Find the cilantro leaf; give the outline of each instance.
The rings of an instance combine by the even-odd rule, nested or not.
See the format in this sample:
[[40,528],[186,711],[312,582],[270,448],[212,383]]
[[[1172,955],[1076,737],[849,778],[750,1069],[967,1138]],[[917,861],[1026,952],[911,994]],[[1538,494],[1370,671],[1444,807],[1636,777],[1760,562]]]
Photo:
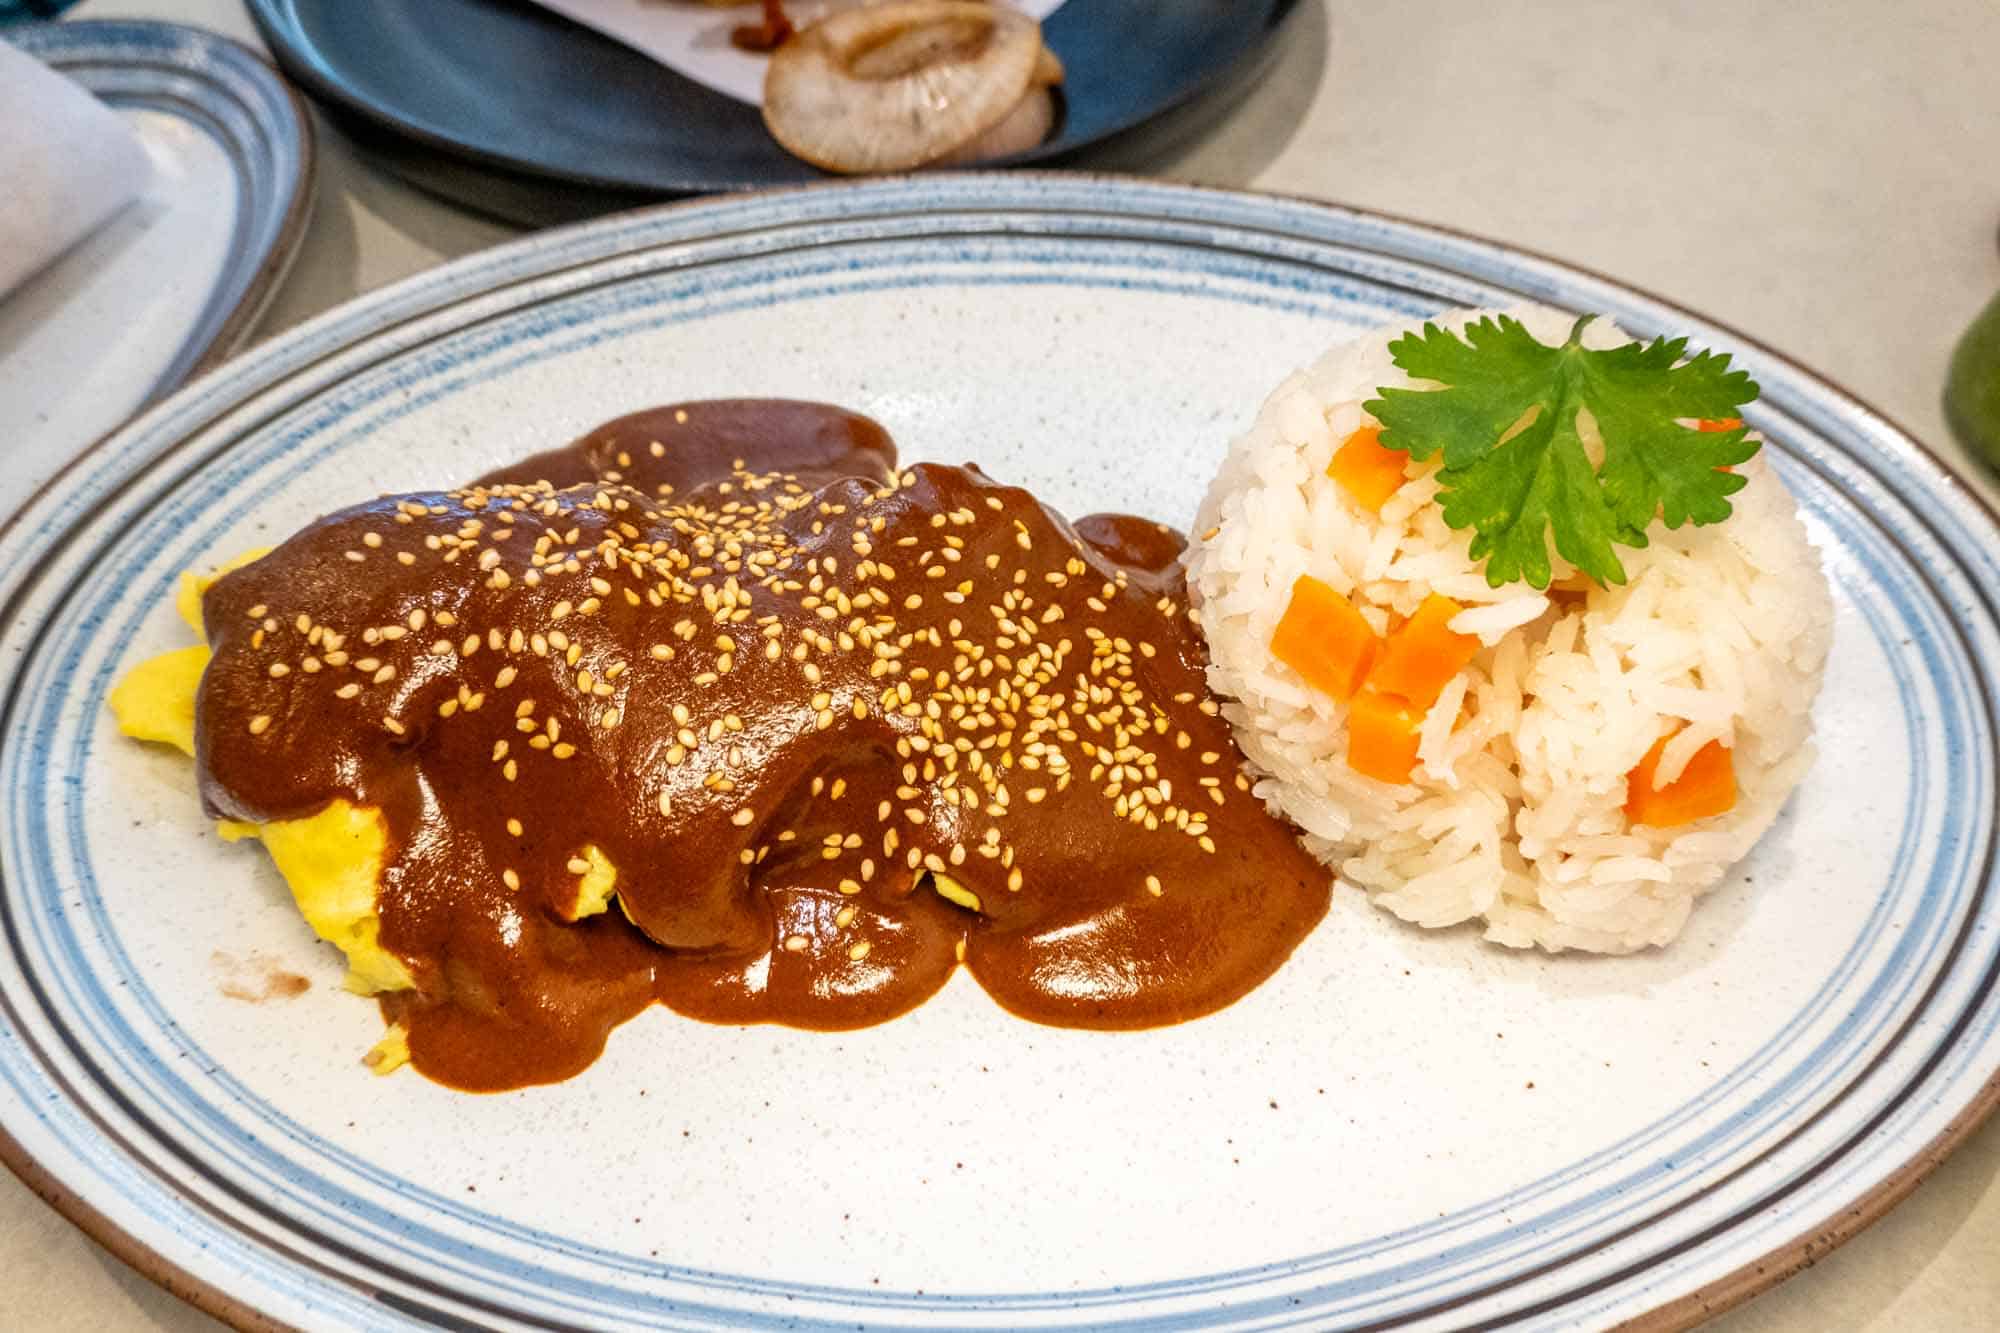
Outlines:
[[[1689,358],[1685,338],[1595,350],[1581,347],[1582,331],[1594,316],[1583,316],[1560,347],[1543,345],[1516,320],[1501,315],[1475,321],[1462,337],[1429,323],[1389,345],[1396,364],[1413,378],[1438,382],[1438,389],[1383,388],[1364,407],[1383,427],[1379,442],[1423,462],[1442,452],[1440,503],[1448,526],[1475,531],[1469,554],[1484,561],[1490,587],[1520,580],[1545,590],[1552,576],[1549,541],[1565,560],[1601,583],[1624,583],[1626,576],[1614,546],[1645,547],[1647,528],[1657,515],[1668,527],[1721,522],[1733,511],[1728,499],[1746,480],[1722,469],[1748,460],[1759,448],[1742,426],[1697,430],[1683,421],[1728,421],[1759,392],[1746,372],[1730,369],[1730,357],[1702,351]],[[1594,466],[1578,421],[1588,411],[1603,445],[1602,460]]]

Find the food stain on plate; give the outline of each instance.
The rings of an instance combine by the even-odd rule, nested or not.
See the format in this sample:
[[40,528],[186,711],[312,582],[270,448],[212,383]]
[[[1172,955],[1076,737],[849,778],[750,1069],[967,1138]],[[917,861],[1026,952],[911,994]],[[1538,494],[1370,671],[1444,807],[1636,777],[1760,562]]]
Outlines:
[[306,993],[312,987],[309,979],[276,961],[256,952],[241,957],[221,949],[211,952],[210,961],[220,978],[217,989],[227,998],[253,1004],[294,999]]

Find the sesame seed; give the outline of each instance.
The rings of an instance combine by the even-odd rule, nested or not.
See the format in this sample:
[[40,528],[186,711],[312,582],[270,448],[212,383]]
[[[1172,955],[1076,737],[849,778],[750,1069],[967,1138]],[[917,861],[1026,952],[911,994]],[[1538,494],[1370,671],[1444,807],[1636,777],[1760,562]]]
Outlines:
[[[1177,620],[1185,605],[1049,528],[1038,541],[996,496],[973,492],[964,505],[940,512],[922,467],[900,471],[892,483],[849,496],[741,468],[728,482],[687,497],[634,495],[613,479],[570,498],[550,487],[478,489],[397,508],[397,520],[441,520],[405,542],[467,572],[476,559],[487,588],[504,588],[509,567],[522,582],[583,599],[518,604],[502,623],[431,640],[428,657],[400,657],[385,646],[451,613],[407,606],[386,626],[352,629],[379,648],[334,693],[344,699],[403,673],[457,692],[434,705],[440,719],[474,712],[484,697],[457,664],[482,648],[557,659],[563,706],[572,682],[588,707],[568,716],[572,737],[532,699],[516,699],[516,727],[532,747],[565,759],[624,722],[638,698],[658,717],[655,677],[627,673],[632,627],[611,614],[630,605],[647,661],[688,663],[656,677],[678,693],[662,776],[694,762],[704,800],[724,801],[793,739],[729,712],[731,676],[754,675],[752,694],[790,682],[817,732],[866,722],[838,740],[893,746],[905,778],[868,826],[866,803],[853,812],[889,866],[962,867],[974,852],[1001,868],[1012,892],[1025,878],[1004,835],[1007,814],[1066,792],[1135,830],[1189,839],[1215,854],[1205,811],[1224,803],[1220,778],[1198,779],[1193,757],[1225,777],[1234,752],[1205,751],[1156,697],[1150,658],[1180,667],[1178,637],[1124,639],[1109,625],[1142,624],[1129,613],[1149,606]],[[300,612],[288,619],[319,656],[256,664],[273,676],[347,665],[336,635]],[[831,862],[862,850],[862,833],[818,827],[804,838]],[[899,847],[898,828],[935,829],[935,851]],[[837,883],[846,897],[873,881],[875,856]],[[511,782],[519,772],[508,741],[484,737]],[[794,831],[786,830],[738,857],[758,864]],[[1196,688],[1174,699],[1216,717],[1216,704]],[[522,684],[515,664],[501,662],[489,688]],[[818,799],[840,800],[846,779],[814,782]],[[724,807],[737,828],[755,825],[754,806]],[[348,541],[367,550],[384,545],[355,526]],[[670,784],[659,783],[655,803],[671,818]],[[519,538],[503,562],[499,541]]]

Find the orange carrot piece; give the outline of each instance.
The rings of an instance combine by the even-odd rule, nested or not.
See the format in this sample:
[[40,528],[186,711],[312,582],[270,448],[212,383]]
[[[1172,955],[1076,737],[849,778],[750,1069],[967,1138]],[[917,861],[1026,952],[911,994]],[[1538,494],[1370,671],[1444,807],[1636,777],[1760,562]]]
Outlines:
[[1631,823],[1670,828],[1725,813],[1734,807],[1738,793],[1731,750],[1712,740],[1695,753],[1675,781],[1656,789],[1654,782],[1660,758],[1669,738],[1663,735],[1628,776],[1628,793],[1624,809]]
[[1383,782],[1408,784],[1417,761],[1421,727],[1425,710],[1370,688],[1355,695],[1348,713],[1348,765],[1355,771]]
[[1380,427],[1364,427],[1353,432],[1336,452],[1325,474],[1340,483],[1362,507],[1372,513],[1377,512],[1405,481],[1405,465],[1409,458],[1405,452],[1386,448],[1379,443]]
[[1366,681],[1370,689],[1405,699],[1425,711],[1434,703],[1447,683],[1472,660],[1481,647],[1478,638],[1449,630],[1449,621],[1463,610],[1459,603],[1437,594],[1430,594],[1408,621],[1391,632]]
[[[1739,418],[1724,418],[1720,419],[1697,419],[1695,429],[1702,433],[1721,433],[1742,427],[1745,423]],[[1733,474],[1733,468],[1726,465],[1715,467],[1716,471]]]
[[1271,648],[1276,658],[1295,669],[1312,686],[1343,702],[1352,698],[1374,657],[1378,641],[1373,630],[1348,599],[1321,580],[1301,575],[1295,582],[1289,604],[1272,637]]

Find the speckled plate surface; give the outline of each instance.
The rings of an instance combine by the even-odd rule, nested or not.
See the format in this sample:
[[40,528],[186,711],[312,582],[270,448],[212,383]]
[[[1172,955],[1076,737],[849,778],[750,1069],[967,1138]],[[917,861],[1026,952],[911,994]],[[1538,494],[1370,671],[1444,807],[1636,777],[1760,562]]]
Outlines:
[[[0,1101],[9,1161],[118,1252],[232,1318],[313,1326],[1262,1327],[1684,1324],[1779,1278],[1889,1207],[1992,1106],[2000,1057],[2000,885],[1994,868],[2000,532],[1993,517],[1896,428],[1786,360],[1692,314],[1559,264],[1411,224],[1303,202],[1080,177],[1009,174],[824,188],[628,215],[478,255],[332,312],[191,386],[122,431],[0,532]],[[709,394],[822,396],[879,416],[914,457],[976,461],[1074,511],[1121,508],[1184,521],[1227,442],[1279,377],[1345,331],[1390,317],[1525,298],[1609,313],[1634,332],[1677,331],[1738,355],[1765,387],[1750,419],[1769,436],[1835,582],[1839,626],[1819,721],[1823,759],[1775,830],[1666,953],[1600,960],[1508,954],[1464,933],[1417,934],[1348,894],[1273,981],[1216,1017],[1154,1033],[1110,1034],[1040,1029],[1004,1015],[963,977],[907,1019],[842,1036],[698,1025],[656,1009],[616,1032],[602,1062],[568,1085],[484,1098],[363,1072],[355,1061],[380,1026],[299,922],[262,857],[207,833],[181,760],[118,739],[103,709],[108,684],[140,657],[184,641],[168,603],[174,574],[264,542],[353,497],[463,478],[640,405]],[[305,995],[256,1005],[226,998],[227,966],[277,958],[313,981]]]

